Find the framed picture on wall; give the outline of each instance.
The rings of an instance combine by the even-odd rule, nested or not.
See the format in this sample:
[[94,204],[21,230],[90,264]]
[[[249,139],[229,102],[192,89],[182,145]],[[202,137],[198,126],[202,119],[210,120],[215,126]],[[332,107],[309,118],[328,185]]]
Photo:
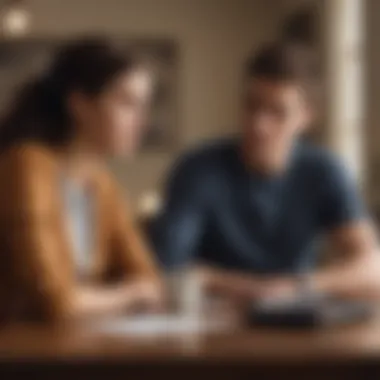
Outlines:
[[[155,84],[151,108],[148,119],[149,123],[143,144],[143,150],[167,150],[172,148],[177,141],[178,119],[178,52],[177,45],[173,40],[159,39],[119,38],[108,38],[122,48],[130,49],[150,65],[155,75]],[[0,42],[0,115],[13,99],[15,93],[20,86],[34,76],[43,72],[49,64],[53,53],[70,40],[49,38],[12,40]]]

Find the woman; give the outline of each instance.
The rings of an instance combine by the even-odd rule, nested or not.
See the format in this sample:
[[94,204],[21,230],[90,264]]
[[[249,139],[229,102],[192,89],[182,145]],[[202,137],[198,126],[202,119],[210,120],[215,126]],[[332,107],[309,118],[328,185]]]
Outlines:
[[70,44],[60,51],[46,74],[21,90],[0,126],[0,222],[0,284],[0,304],[4,318],[30,317],[53,321],[62,319],[111,314],[144,305],[155,305],[160,299],[159,281],[153,261],[143,244],[122,202],[122,196],[101,161],[107,156],[133,153],[139,140],[151,85],[148,71],[131,57],[115,49],[102,40],[87,40]]

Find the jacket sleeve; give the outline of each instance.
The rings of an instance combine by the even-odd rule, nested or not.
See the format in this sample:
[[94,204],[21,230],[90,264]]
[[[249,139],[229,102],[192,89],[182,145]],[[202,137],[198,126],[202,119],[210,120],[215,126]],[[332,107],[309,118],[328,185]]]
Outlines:
[[117,261],[121,264],[124,277],[142,277],[158,281],[159,277],[158,269],[154,258],[135,222],[131,211],[123,195],[121,190],[111,178],[109,184],[109,191],[107,195],[109,207],[110,233],[110,241],[112,253],[117,256]]
[[11,261],[11,281],[17,289],[17,293],[23,300],[23,308],[40,318],[47,320],[54,320],[63,318],[70,313],[70,302],[73,285],[69,270],[69,264],[67,260],[70,256],[68,244],[61,221],[58,200],[53,188],[51,173],[48,168],[48,159],[42,151],[29,147],[16,149],[1,158],[0,171],[1,190],[0,220],[2,227],[6,250],[2,252],[3,260]]

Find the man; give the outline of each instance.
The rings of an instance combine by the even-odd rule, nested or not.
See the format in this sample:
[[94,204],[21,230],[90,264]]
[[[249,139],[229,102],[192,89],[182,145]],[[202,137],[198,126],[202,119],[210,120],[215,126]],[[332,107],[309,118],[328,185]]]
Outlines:
[[[314,66],[310,55],[299,47],[274,44],[264,48],[247,63],[240,138],[217,143],[194,151],[182,158],[172,173],[167,191],[167,200],[154,231],[154,244],[161,261],[166,267],[177,268],[193,261],[202,262],[206,286],[211,290],[248,299],[270,295],[279,296],[296,292],[304,285],[317,291],[352,296],[371,296],[380,291],[380,273],[374,233],[354,184],[336,158],[323,150],[302,143],[300,138],[312,121],[314,114],[315,77]],[[325,237],[335,253],[343,259],[323,269],[318,266],[321,237]]]

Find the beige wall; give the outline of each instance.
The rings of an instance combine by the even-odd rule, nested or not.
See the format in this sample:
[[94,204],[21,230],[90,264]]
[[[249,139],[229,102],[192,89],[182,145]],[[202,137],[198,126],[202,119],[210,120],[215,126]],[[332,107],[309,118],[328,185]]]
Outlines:
[[[320,23],[320,34],[317,48],[324,72],[322,79],[325,93],[322,106],[321,124],[317,127],[319,140],[337,152],[349,168],[360,182],[362,188],[369,196],[370,203],[377,200],[373,197],[380,189],[380,182],[373,184],[375,162],[380,162],[380,154],[376,153],[380,134],[376,127],[380,119],[379,108],[376,104],[380,89],[379,83],[380,77],[377,73],[380,60],[380,51],[377,40],[380,31],[379,25],[380,0],[283,0],[282,5],[282,14],[286,13],[308,4],[313,6]],[[366,50],[366,36],[370,39]]]
[[169,37],[177,40],[180,51],[180,119],[178,127],[179,142],[176,147],[165,153],[152,153],[143,155],[133,162],[120,162],[113,165],[114,170],[135,199],[142,191],[155,188],[171,163],[176,151],[202,140],[230,132],[237,123],[238,111],[239,82],[243,60],[252,48],[265,40],[270,39],[277,25],[277,16],[276,1],[254,0],[34,0],[29,2],[34,16],[34,35],[66,35],[94,31],[99,31],[121,36],[125,35]]
[[363,147],[363,139],[365,135],[365,121],[363,109],[364,101],[364,48],[365,38],[363,18],[364,12],[362,0],[326,0],[323,15],[324,35],[324,55],[323,59],[325,68],[326,90],[326,139],[328,144],[338,153],[364,189],[367,187],[368,176],[366,172],[367,167]]
[[380,210],[380,70],[380,44],[379,40],[380,32],[380,1],[376,0],[365,0],[367,8],[366,33],[367,31],[367,51],[366,55],[367,59],[366,68],[367,66],[367,105],[366,109],[367,113],[366,128],[367,136],[366,143],[368,160],[370,164],[369,179],[369,192],[372,203],[376,209]]

